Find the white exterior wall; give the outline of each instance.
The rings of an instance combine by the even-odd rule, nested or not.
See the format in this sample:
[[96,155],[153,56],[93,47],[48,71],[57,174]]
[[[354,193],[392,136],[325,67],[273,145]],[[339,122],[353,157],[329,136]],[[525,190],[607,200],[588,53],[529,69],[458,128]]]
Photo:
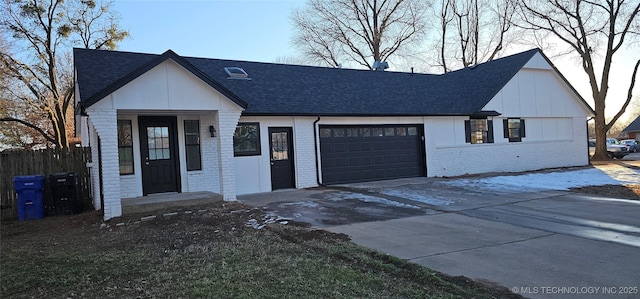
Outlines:
[[100,200],[101,202],[100,191],[100,176],[99,174],[100,160],[98,159],[99,155],[99,150],[97,138],[97,133],[93,125],[89,119],[85,117],[86,121],[82,123],[87,126],[83,130],[87,131],[84,135],[89,136],[82,139],[83,146],[90,146],[91,148],[92,161],[89,167],[91,178],[91,186],[92,190],[93,204],[96,210],[99,210],[101,207]]
[[509,142],[507,138],[503,138],[502,118],[493,118],[494,138],[495,143],[479,144],[471,144],[465,143],[464,121],[469,118],[463,117],[430,117],[425,120],[426,153],[427,159],[427,176],[453,176],[491,172],[515,172],[557,167],[579,166],[588,164],[586,141],[586,118],[525,118],[526,128],[526,137],[522,138],[522,142]]
[[[260,126],[260,136],[261,156],[239,156],[235,158],[237,194],[246,194],[272,191],[271,184],[270,160],[268,127],[292,127],[293,131],[295,180],[296,188],[305,188],[317,186],[317,172],[321,177],[321,170],[316,170],[316,160],[319,156],[319,149],[314,148],[315,144],[319,144],[319,138],[314,144],[314,124],[318,117],[252,117],[242,116],[239,122],[258,122]],[[316,125],[316,130],[318,125],[356,125],[413,124],[423,124],[423,117],[322,117]],[[320,161],[317,162],[320,168]]]
[[[102,179],[104,207],[104,218],[108,219],[122,215],[120,189],[117,132],[117,115],[116,110],[103,107],[91,107],[86,111],[91,121],[92,126],[100,139],[101,153],[101,159],[99,162],[102,168]],[[98,155],[91,156],[93,161],[98,161]],[[100,198],[100,196],[96,197],[94,192],[94,198]],[[94,173],[98,171],[93,170]]]
[[[206,191],[220,193],[220,182],[218,152],[218,144],[217,137],[211,137],[208,129],[210,125],[218,126],[214,115],[187,115],[177,115],[177,139],[179,159],[179,163],[178,167],[181,179],[181,188],[182,192],[191,192]],[[142,158],[140,150],[140,145],[138,119],[138,115],[127,114],[124,112],[118,115],[118,120],[130,120],[132,125],[133,152],[134,164],[134,174],[120,175],[120,180],[121,198],[127,198],[138,197],[143,195],[142,182],[142,170],[140,162]],[[186,149],[184,135],[184,120],[199,120],[200,124],[200,145],[202,169],[198,170],[187,171],[186,158]]]
[[315,162],[315,153],[313,137],[313,122],[317,119],[313,117],[248,117],[244,116],[240,118],[239,122],[258,122],[260,125],[260,140],[261,154],[257,156],[242,156],[234,157],[234,161],[236,180],[236,190],[237,194],[247,194],[272,191],[271,182],[270,153],[268,127],[290,127],[293,129],[294,173],[296,188],[304,188],[317,186]]
[[[223,194],[224,200],[235,200],[235,193],[232,136],[242,109],[227,98],[173,61],[169,59],[115,91],[85,110],[89,116],[89,122],[101,139],[102,149],[103,177],[105,212],[105,220],[122,215],[121,198],[142,196],[142,176],[139,133],[137,119],[139,115],[172,116],[177,117],[179,165],[182,192],[209,191]],[[119,176],[117,137],[117,119],[131,119],[134,157],[134,174]],[[200,119],[202,170],[194,171],[187,171],[184,138],[184,119]],[[216,137],[210,137],[209,125],[214,125],[218,132]],[[99,191],[93,191],[99,208]],[[97,167],[91,173],[97,178]],[[97,161],[97,150],[92,157]]]
[[[493,118],[494,144],[465,144],[464,120],[468,117],[425,117],[425,130],[428,176],[452,176],[488,172],[513,172],[558,167],[588,165],[588,158],[586,121],[590,112],[541,56],[537,53],[482,110],[489,111],[494,110],[502,114]],[[525,120],[525,136],[521,142],[511,142],[503,136],[503,118],[521,118]]]
[[[220,174],[218,154],[219,150],[219,145],[217,141],[218,137],[210,137],[209,126],[214,125],[217,129],[217,119],[212,115],[204,115],[206,116],[195,117],[191,116],[185,117],[178,117],[178,141],[180,148],[180,161],[186,161],[180,165],[180,169],[182,180],[182,188],[183,192],[191,192],[206,191],[220,193]],[[184,120],[199,120],[200,126],[200,145],[202,169],[198,170],[187,171],[186,158],[186,152],[184,136]]]
[[221,111],[218,116],[218,124],[219,132],[218,145],[220,149],[220,154],[218,157],[218,163],[220,166],[220,189],[224,200],[231,201],[236,201],[236,178],[233,148],[233,136],[239,120],[242,110],[238,108],[235,110],[228,110],[224,112]]

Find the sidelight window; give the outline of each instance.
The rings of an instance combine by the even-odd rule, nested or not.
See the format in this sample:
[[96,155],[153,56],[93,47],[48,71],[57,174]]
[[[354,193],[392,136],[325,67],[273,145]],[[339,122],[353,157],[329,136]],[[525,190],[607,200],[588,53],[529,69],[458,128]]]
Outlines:
[[200,134],[200,128],[198,120],[184,120],[184,126],[185,144],[186,154],[187,170],[189,171],[202,169],[201,162]]
[[120,175],[130,174],[134,174],[133,152],[132,129],[131,120],[117,120],[118,146],[119,170]]

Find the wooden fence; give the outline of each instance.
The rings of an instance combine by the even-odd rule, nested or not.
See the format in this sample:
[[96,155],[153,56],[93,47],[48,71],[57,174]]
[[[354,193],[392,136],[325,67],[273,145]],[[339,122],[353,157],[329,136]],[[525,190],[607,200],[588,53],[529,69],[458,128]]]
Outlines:
[[13,182],[14,177],[18,176],[33,175],[46,175],[65,172],[68,173],[72,172],[77,174],[79,182],[79,199],[79,204],[85,208],[91,205],[91,187],[89,170],[86,166],[91,160],[91,152],[90,148],[75,147],[67,150],[47,149],[34,151],[26,150],[11,150],[0,153],[0,219],[4,220],[13,219],[17,219],[17,200]]

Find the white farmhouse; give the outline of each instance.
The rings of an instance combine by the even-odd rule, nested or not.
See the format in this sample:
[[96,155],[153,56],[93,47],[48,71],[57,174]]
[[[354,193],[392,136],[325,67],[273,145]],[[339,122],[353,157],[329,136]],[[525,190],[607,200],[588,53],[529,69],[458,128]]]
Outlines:
[[185,57],[180,56],[170,50],[161,55],[99,50],[74,49],[76,79],[77,129],[85,146],[91,146],[93,155],[92,173],[95,207],[104,207],[104,219],[122,215],[122,198],[142,198],[150,194],[174,192],[182,193],[206,191],[221,194],[225,200],[235,200],[236,195],[270,191],[285,188],[303,188],[324,185],[420,176],[436,177],[491,172],[512,172],[589,164],[586,119],[594,113],[540,50],[535,49],[456,71],[440,75],[342,69]]

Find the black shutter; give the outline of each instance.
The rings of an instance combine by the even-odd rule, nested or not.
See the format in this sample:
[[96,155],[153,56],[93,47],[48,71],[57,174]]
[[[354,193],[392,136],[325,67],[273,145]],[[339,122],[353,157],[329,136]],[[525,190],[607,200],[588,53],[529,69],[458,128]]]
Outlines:
[[522,138],[526,137],[525,132],[526,131],[525,128],[525,121],[524,119],[520,119],[520,137]]
[[508,120],[509,119],[503,119],[503,130],[504,138],[509,138]]
[[487,120],[488,129],[487,140],[488,138],[487,143],[494,143],[494,138],[493,125],[493,121],[491,120]]
[[471,131],[470,120],[465,120],[465,142],[467,143],[471,143]]

